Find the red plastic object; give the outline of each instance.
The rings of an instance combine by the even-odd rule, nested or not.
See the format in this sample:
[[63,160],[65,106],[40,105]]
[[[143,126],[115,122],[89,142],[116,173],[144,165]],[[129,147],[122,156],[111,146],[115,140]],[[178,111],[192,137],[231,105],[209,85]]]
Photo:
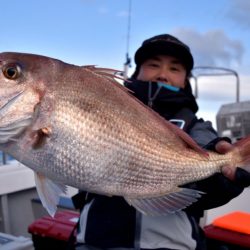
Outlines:
[[214,220],[212,224],[209,225],[204,227],[204,231],[206,236],[208,239],[212,239],[220,242],[224,242],[230,244],[242,247],[245,247],[250,249],[250,214],[244,212],[236,211],[231,213],[230,213],[220,217]]
[[38,235],[41,237],[51,238],[62,241],[67,241],[69,238],[79,218],[79,213],[70,211],[61,211],[57,212],[54,218],[53,218],[49,216],[45,216],[33,222],[28,228],[28,232],[32,234],[33,235]]
[[241,233],[250,234],[250,213],[243,212],[239,211],[235,211],[235,212],[230,213],[220,217],[214,220],[212,224],[215,226],[225,229],[230,230]]

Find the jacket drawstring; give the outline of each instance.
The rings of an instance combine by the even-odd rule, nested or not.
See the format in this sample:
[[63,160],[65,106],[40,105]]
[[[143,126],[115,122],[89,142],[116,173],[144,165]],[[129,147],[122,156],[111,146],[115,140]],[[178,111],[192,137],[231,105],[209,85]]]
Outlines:
[[152,82],[149,82],[148,95],[148,106],[152,108],[153,104],[153,102],[156,98],[160,91],[162,87],[163,86],[158,86],[158,85],[157,83],[157,88],[153,96],[152,93]]

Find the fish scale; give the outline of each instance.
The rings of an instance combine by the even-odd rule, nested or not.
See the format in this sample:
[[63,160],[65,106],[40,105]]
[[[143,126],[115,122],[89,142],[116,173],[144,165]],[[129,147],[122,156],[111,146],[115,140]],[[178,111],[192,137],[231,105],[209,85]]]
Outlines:
[[[187,134],[174,125],[170,123],[139,101],[125,88],[113,79],[112,70],[96,68],[92,66],[79,66],[68,64],[56,59],[38,55],[8,52],[0,54],[0,149],[35,171],[37,190],[44,206],[53,217],[60,193],[65,191],[65,185],[69,185],[86,191],[100,194],[122,196],[132,205],[143,213],[151,215],[160,215],[181,210],[194,202],[203,194],[198,190],[180,188],[180,185],[205,178],[219,171],[223,165],[230,164],[234,167],[239,166],[249,165],[250,145],[249,137],[243,139],[235,144],[232,151],[224,155],[205,151],[196,144]],[[16,74],[8,75],[8,69]]]

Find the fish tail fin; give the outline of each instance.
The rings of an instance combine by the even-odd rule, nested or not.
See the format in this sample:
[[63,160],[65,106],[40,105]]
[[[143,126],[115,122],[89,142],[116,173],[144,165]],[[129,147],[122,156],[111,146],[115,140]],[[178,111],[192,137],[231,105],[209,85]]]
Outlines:
[[236,150],[238,155],[239,155],[239,162],[236,163],[242,166],[250,165],[250,135],[240,140],[235,143],[234,144],[234,150]]

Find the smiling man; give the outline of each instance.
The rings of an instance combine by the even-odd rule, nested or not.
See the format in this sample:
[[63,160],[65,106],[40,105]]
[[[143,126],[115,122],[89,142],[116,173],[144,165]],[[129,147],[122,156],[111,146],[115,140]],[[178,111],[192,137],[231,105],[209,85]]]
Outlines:
[[[78,249],[104,249],[121,250],[130,249],[201,250],[206,250],[206,242],[202,230],[199,226],[199,222],[204,210],[223,205],[241,193],[245,187],[250,184],[250,175],[242,169],[238,169],[235,176],[229,166],[225,166],[224,174],[216,174],[204,180],[193,183],[186,184],[185,187],[199,190],[205,193],[197,202],[182,211],[163,216],[149,216],[143,215],[130,206],[121,197],[108,197],[86,193],[85,199],[85,205],[81,214],[80,229],[78,240],[83,243]],[[145,40],[135,54],[136,69],[130,80],[124,83],[130,89],[139,100],[150,107],[160,115],[180,127],[192,137],[201,147],[221,153],[225,153],[232,147],[228,139],[218,137],[210,122],[196,117],[198,106],[192,93],[189,78],[194,62],[189,47],[176,38],[168,34],[163,34]]]

